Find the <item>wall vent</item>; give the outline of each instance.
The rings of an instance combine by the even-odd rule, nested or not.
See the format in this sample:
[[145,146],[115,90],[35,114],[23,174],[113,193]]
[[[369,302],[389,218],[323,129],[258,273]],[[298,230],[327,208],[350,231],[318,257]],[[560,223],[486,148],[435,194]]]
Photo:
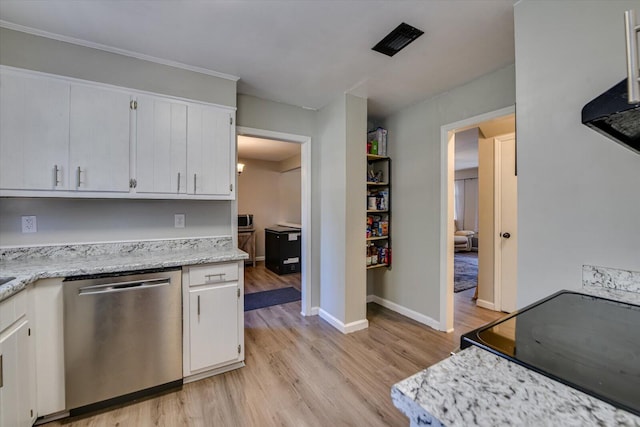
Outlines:
[[393,56],[423,34],[424,32],[405,23],[402,23],[392,31],[373,47],[372,50],[382,53],[391,57]]

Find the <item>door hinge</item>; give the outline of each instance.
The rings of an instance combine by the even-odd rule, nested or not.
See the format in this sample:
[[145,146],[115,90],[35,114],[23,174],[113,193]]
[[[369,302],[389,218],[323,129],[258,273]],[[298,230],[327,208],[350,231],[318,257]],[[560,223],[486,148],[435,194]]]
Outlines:
[[241,292],[239,287],[237,290],[237,297],[240,298]]
[[239,355],[241,352],[241,345],[238,345],[237,350]]
[[137,180],[135,179],[130,179],[129,186],[131,188],[136,188],[137,186]]
[[137,100],[131,100],[130,103],[130,109],[133,110],[137,110]]

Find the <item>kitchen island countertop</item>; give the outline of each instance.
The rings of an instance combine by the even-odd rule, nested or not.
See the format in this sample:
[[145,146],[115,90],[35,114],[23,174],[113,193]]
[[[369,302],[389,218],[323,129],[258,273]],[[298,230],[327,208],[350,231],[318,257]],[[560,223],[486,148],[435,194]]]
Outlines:
[[[598,425],[615,426],[640,426],[640,417],[605,402],[477,347],[472,346],[394,385],[391,390],[391,396],[395,406],[408,417],[411,426],[458,426],[564,425],[569,426]],[[584,284],[582,293],[638,304],[640,300],[640,294]]]
[[27,285],[41,279],[77,276],[161,268],[167,268],[248,259],[248,254],[232,246],[231,237],[213,238],[179,239],[133,242],[121,242],[101,244],[59,245],[17,248],[5,248],[0,250],[0,277],[16,277],[0,286],[0,302],[24,289]]

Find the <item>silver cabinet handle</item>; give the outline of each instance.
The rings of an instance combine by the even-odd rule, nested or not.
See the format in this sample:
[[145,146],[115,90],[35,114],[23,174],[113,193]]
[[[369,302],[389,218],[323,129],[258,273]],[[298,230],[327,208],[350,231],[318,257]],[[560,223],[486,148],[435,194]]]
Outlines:
[[196,194],[197,180],[197,174],[194,174],[194,194]]
[[[226,273],[217,273],[215,274],[211,274],[205,275],[206,282],[208,283],[212,283],[223,282],[226,275]],[[218,277],[219,279],[214,281],[213,282],[212,277]]]
[[3,386],[3,356],[4,355],[0,354],[0,388],[4,387]]
[[180,188],[181,174],[182,173],[178,172],[177,177],[177,193],[181,192],[180,191]]
[[54,166],[54,187],[56,187],[60,184],[59,175],[60,169],[59,169],[57,164],[55,165]]
[[197,298],[197,315],[200,316],[200,295],[198,295]]
[[80,187],[82,183],[81,178],[81,169],[79,165],[77,168],[77,188],[81,188]]

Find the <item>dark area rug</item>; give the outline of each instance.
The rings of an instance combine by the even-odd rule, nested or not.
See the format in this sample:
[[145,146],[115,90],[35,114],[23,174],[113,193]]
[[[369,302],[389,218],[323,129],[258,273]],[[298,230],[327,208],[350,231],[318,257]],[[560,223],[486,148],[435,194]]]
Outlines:
[[460,292],[477,286],[478,264],[478,252],[456,252],[454,262],[454,292]]
[[301,293],[293,287],[287,287],[278,289],[245,294],[244,299],[244,312],[262,308],[287,303],[301,300]]

